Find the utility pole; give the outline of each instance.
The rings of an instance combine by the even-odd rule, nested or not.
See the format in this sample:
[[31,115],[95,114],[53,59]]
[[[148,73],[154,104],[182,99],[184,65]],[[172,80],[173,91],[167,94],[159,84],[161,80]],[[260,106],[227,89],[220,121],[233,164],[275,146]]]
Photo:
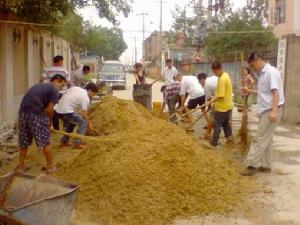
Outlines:
[[133,64],[135,64],[137,61],[137,53],[136,40],[137,38],[136,37],[132,37],[134,40],[134,45],[132,57]]
[[200,27],[202,23],[203,9],[203,4],[202,0],[198,0],[198,2],[195,6],[195,10],[197,17],[196,19],[197,27]]
[[186,43],[186,6],[185,4],[184,11],[184,29],[183,27],[184,31],[183,29],[184,34],[184,38]]
[[140,13],[136,15],[138,16],[142,16],[142,24],[143,22],[142,29],[143,34],[142,49],[142,58],[144,64],[145,58],[144,44],[145,38],[145,16],[147,16],[150,14],[146,13]]
[[212,4],[212,0],[208,0],[208,4],[207,19],[207,30],[210,31],[211,31],[212,27],[212,8],[213,8]]
[[134,53],[135,57],[135,64],[137,61],[137,52],[136,41],[136,37],[134,37],[135,44],[134,51],[135,55]]
[[130,64],[134,65],[135,64],[134,59],[134,48],[132,48],[131,62],[133,62]]
[[162,18],[163,14],[162,10],[163,6],[163,2],[164,1],[160,0],[160,29],[158,41],[158,47],[159,45],[158,54],[158,60],[160,61],[159,63],[161,66],[162,69],[162,57],[161,59],[162,55],[162,20],[163,20]]

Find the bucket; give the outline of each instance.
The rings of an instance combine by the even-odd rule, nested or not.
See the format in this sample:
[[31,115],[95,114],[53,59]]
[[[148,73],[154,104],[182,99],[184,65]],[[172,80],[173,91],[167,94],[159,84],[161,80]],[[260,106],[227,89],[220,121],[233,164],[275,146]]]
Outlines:
[[133,99],[134,101],[142,105],[149,111],[153,110],[152,109],[152,85],[148,84],[134,84],[133,87],[133,93],[132,91]]
[[0,224],[19,225],[70,225],[70,219],[73,209],[78,188],[78,186],[64,182],[64,181],[56,179],[43,175],[37,176],[21,173],[11,173],[4,176],[0,177]]
[[160,102],[153,102],[153,111],[156,112],[160,112],[161,111],[161,107],[162,103]]

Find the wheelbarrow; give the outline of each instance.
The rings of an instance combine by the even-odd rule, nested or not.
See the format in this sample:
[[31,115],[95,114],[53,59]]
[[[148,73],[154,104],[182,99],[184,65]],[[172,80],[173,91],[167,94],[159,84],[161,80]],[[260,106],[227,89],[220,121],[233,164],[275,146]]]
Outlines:
[[69,184],[61,180],[56,179],[43,175],[37,176],[21,173],[11,173],[4,176],[0,177],[0,225],[8,224],[9,225],[70,225],[70,219],[73,209],[78,188],[78,185]]

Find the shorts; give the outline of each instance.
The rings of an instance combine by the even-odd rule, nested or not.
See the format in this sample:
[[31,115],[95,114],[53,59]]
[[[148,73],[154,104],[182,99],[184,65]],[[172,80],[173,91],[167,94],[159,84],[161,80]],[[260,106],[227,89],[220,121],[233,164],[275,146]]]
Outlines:
[[188,103],[188,109],[194,109],[198,107],[196,106],[201,106],[205,103],[206,97],[205,99],[205,95],[202,96],[194,99],[190,99]]
[[18,119],[19,127],[19,147],[24,148],[25,148],[32,144],[33,140],[34,139],[38,148],[42,148],[48,146],[50,143],[50,122],[49,118],[45,115],[33,113],[23,112],[19,114],[19,121]]

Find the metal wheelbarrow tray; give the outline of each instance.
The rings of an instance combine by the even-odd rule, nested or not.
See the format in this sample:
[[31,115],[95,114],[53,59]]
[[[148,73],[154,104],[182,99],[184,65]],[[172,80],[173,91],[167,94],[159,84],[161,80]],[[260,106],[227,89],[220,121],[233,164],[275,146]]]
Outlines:
[[56,179],[43,175],[37,176],[21,173],[11,173],[4,176],[0,177],[0,225],[4,224],[13,225],[70,225],[70,219],[73,209],[78,188],[78,186],[64,182],[64,181]]

